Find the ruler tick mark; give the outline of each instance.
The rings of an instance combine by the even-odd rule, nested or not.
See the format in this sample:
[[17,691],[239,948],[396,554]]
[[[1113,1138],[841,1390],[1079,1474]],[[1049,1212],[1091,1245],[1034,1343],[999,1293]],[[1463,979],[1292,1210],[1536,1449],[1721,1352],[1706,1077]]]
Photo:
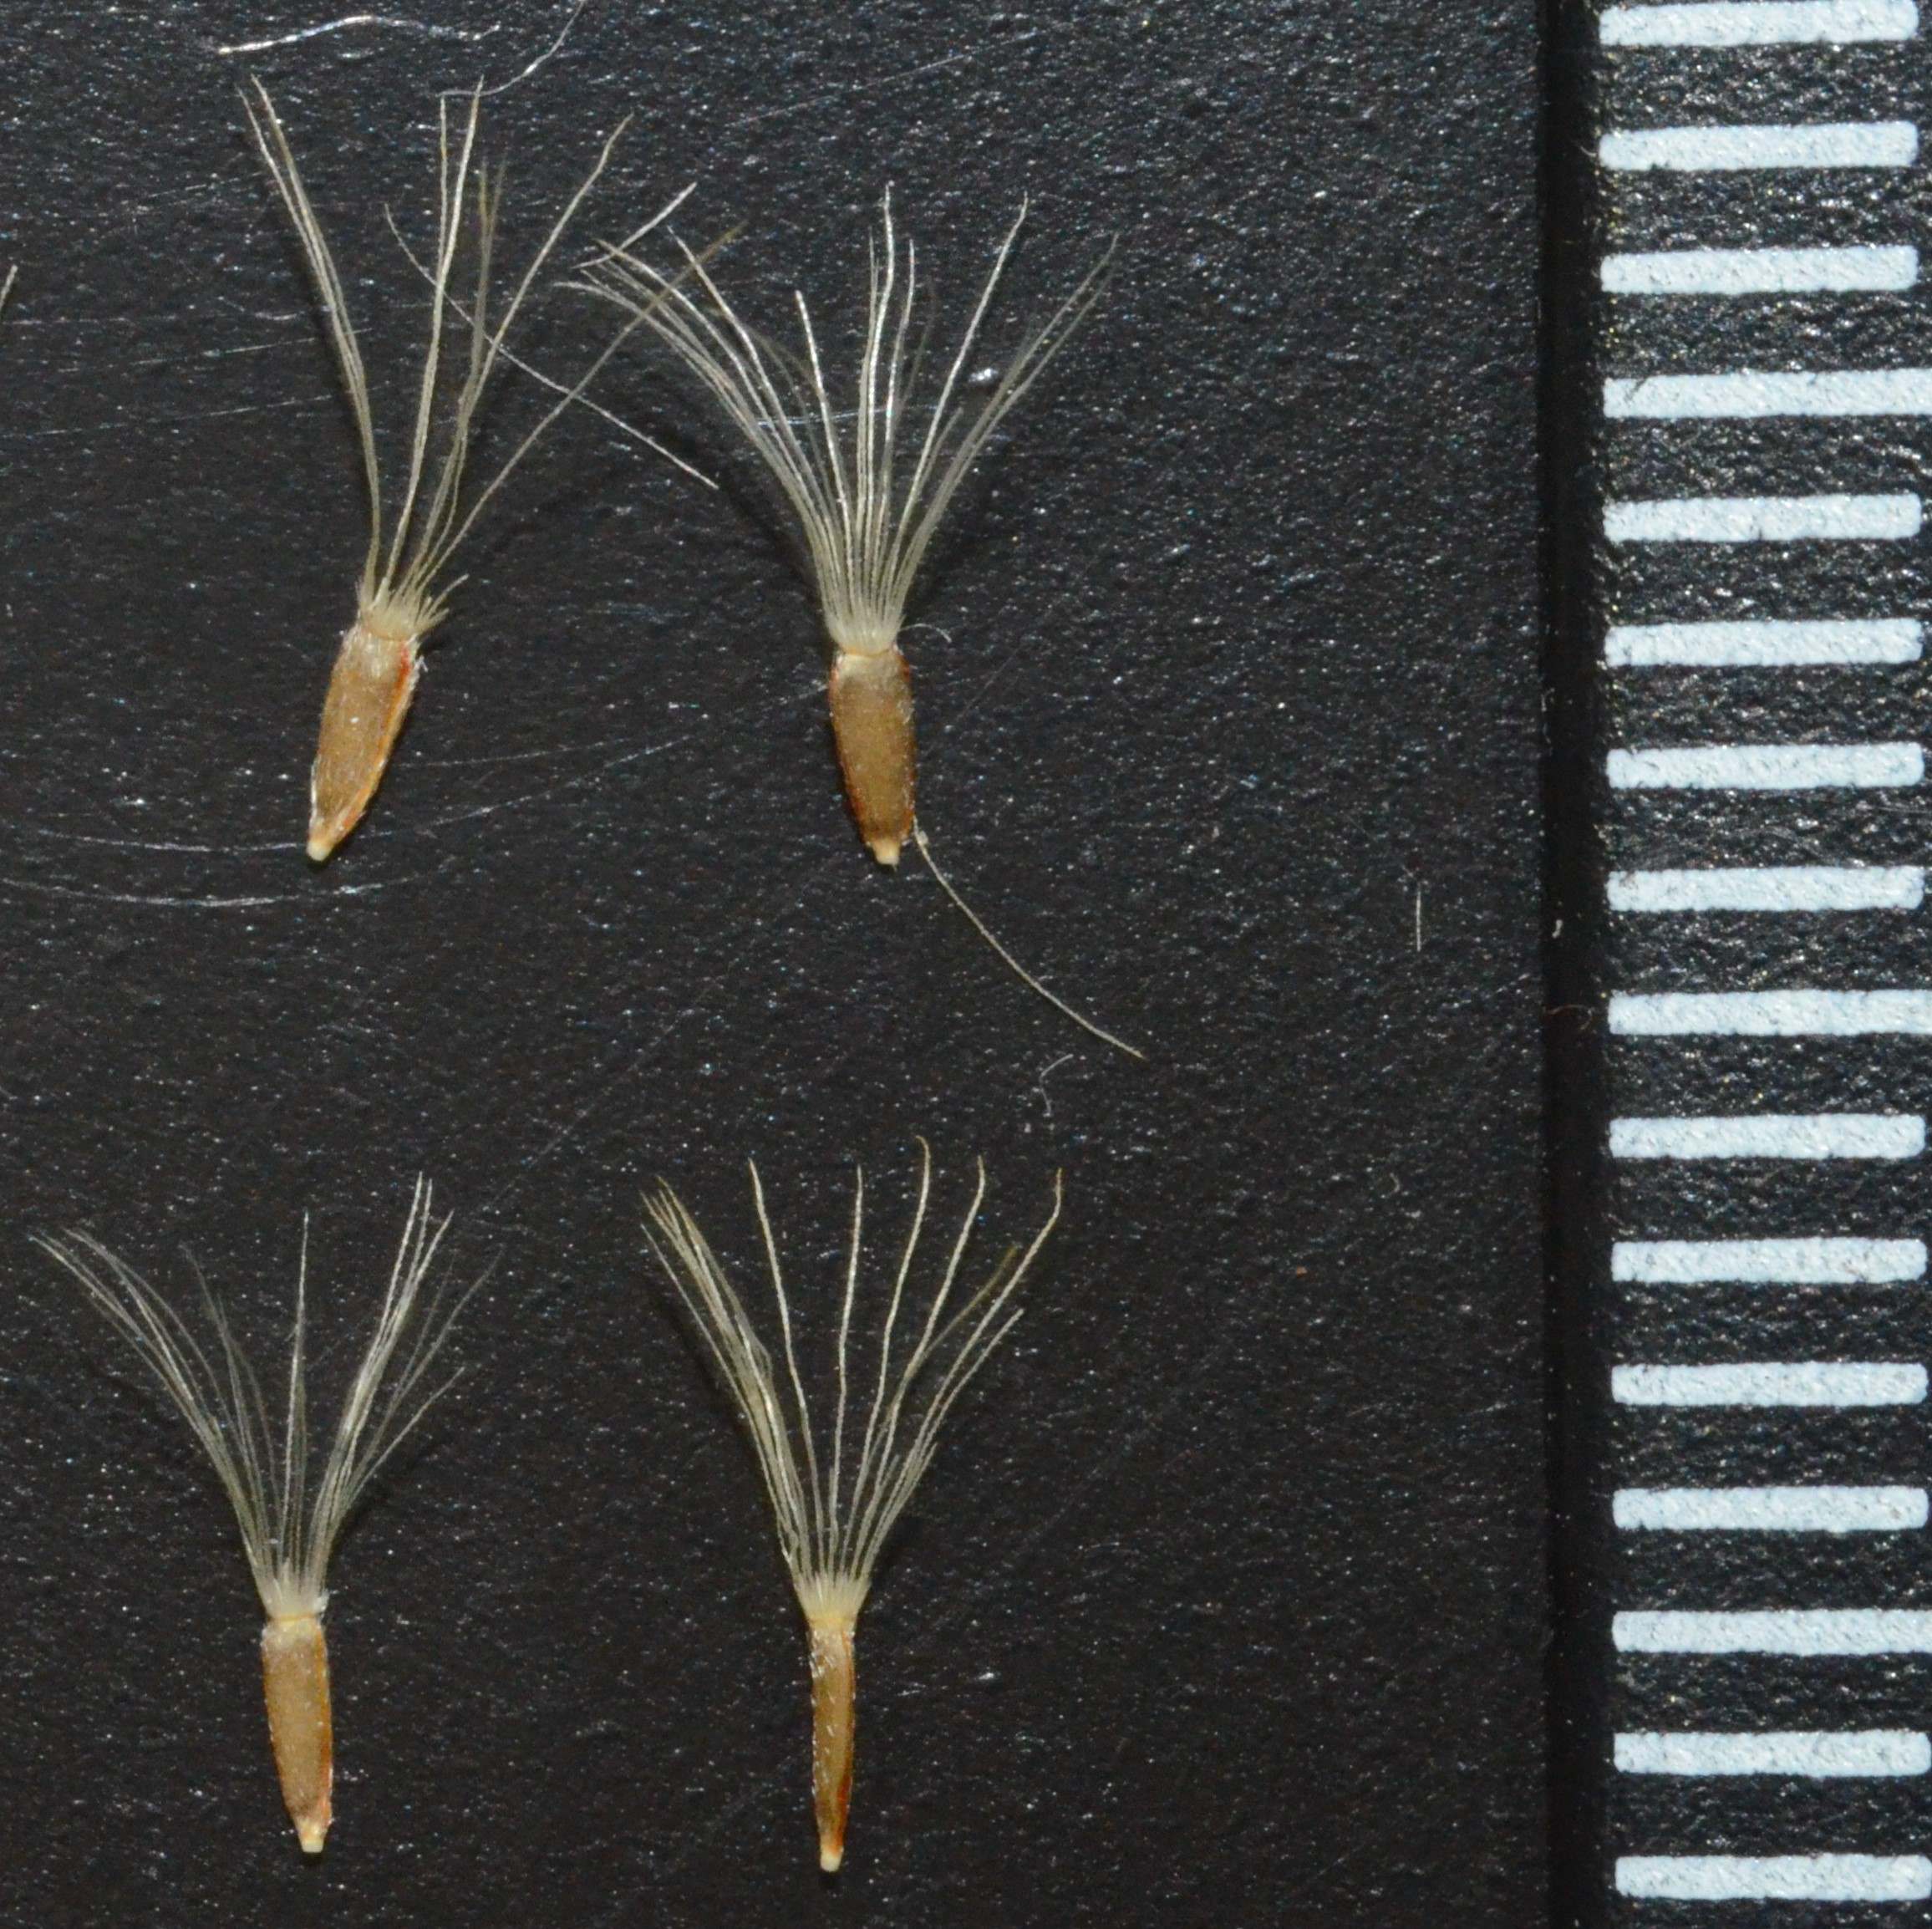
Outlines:
[[1932,990],[1836,990],[1789,989],[1753,992],[1616,994],[1610,998],[1609,1020],[1612,1034],[1629,1036],[1932,1036]]
[[1604,168],[1614,172],[1714,172],[1765,170],[1904,169],[1916,164],[1919,134],[1914,122],[1896,121],[1783,125],[1684,126],[1605,132],[1601,137],[1598,155]]
[[1782,1487],[1622,1489],[1613,1495],[1613,1521],[1619,1529],[1684,1532],[1817,1533],[1838,1534],[1904,1531],[1924,1528],[1929,1514],[1925,1489],[1909,1486],[1814,1486]]
[[[1922,1239],[1814,1237],[1699,1240],[1618,1240],[1612,1246],[1611,1278],[1620,1283],[1678,1284],[1858,1285],[1908,1283],[1926,1277],[1928,1250]],[[1721,1369],[1620,1369],[1617,1372],[1716,1372]]]
[[1662,789],[1781,791],[1823,788],[1879,788],[1915,786],[1924,779],[1924,759],[1922,746],[1912,742],[1845,745],[1828,744],[1712,745],[1612,750],[1605,761],[1609,783],[1615,790]]
[[1816,1115],[1759,1114],[1614,1118],[1610,1123],[1609,1149],[1612,1158],[1622,1159],[1904,1159],[1922,1155],[1925,1143],[1924,1120],[1914,1115],[1829,1113]]
[[1834,494],[1806,496],[1673,498],[1611,501],[1604,508],[1604,535],[1614,543],[1679,542],[1715,543],[1781,542],[1803,541],[1899,541],[1917,537],[1922,524],[1922,505],[1916,493]]
[[1932,1896],[1932,1860],[1919,1855],[1819,1854],[1762,1856],[1707,1855],[1621,1856],[1616,1860],[1615,1883],[1620,1894],[1635,1898],[1685,1901],[1751,1900],[1853,1902],[1913,1901]]
[[1904,40],[1914,33],[1919,19],[1914,0],[1694,0],[1684,4],[1614,5],[1604,10],[1599,24],[1599,38],[1604,47],[1732,47],[1813,43],[1837,44]]
[[1607,882],[1607,900],[1612,911],[1629,914],[1736,912],[1786,914],[1890,910],[1909,912],[1919,909],[1924,898],[1924,870],[1915,867],[1792,867],[1653,870],[1612,873]]
[[1908,663],[1920,658],[1924,624],[1914,618],[1853,619],[1714,621],[1614,625],[1605,638],[1604,662],[1612,668],[1690,667],[1767,667]]
[[1932,1653],[1932,1611],[1908,1609],[1837,1608],[1827,1609],[1717,1611],[1624,1611],[1613,1616],[1612,1632],[1614,1647],[1624,1652],[1723,1654],[1746,1653],[1802,1657]]
[[1879,1729],[1836,1731],[1774,1731],[1754,1733],[1622,1732],[1614,1738],[1614,1762],[1619,1771],[1630,1774],[1688,1776],[1769,1775],[1811,1779],[1919,1775],[1932,1771],[1932,1738],[1919,1731]]
[[1686,249],[1608,254],[1601,265],[1600,282],[1606,293],[1640,296],[1716,295],[1729,297],[1768,293],[1894,292],[1911,288],[1919,276],[1918,252],[1914,247],[1871,245],[1786,248]]
[[1928,1396],[1925,1367],[1909,1362],[1750,1361],[1695,1366],[1629,1364],[1612,1368],[1612,1397],[1619,1405],[1679,1407],[1863,1407],[1923,1404]]
[[1703,374],[1667,374],[1607,379],[1603,384],[1604,414],[1611,420],[1762,420],[1787,417],[1853,418],[1932,414],[1932,369],[1906,368],[1889,370],[1741,371]]

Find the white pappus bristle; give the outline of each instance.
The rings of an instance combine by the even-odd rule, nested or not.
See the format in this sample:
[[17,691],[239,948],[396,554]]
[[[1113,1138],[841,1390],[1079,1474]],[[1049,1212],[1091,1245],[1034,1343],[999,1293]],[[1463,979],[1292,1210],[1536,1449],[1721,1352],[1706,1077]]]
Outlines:
[[427,1378],[474,1286],[448,1304],[438,1297],[425,1309],[421,1297],[450,1219],[434,1218],[430,1183],[419,1180],[375,1324],[348,1389],[318,1477],[312,1479],[307,1376],[307,1236],[305,1229],[285,1384],[275,1411],[220,1299],[202,1282],[202,1309],[214,1341],[211,1351],[182,1315],[137,1271],[87,1230],[36,1235],[37,1242],[81,1285],[90,1301],[140,1356],[205,1451],[234,1509],[250,1569],[266,1614],[274,1621],[319,1615],[326,1604],[328,1567],[339,1535],[371,1481],[456,1376]]
[[867,310],[858,367],[849,389],[828,384],[811,314],[801,293],[794,293],[803,359],[779,347],[743,321],[698,255],[680,241],[684,269],[668,274],[634,252],[633,242],[610,248],[589,265],[581,286],[610,300],[659,338],[711,395],[771,474],[797,517],[825,624],[835,649],[867,655],[895,646],[917,573],[949,505],[999,424],[1030,389],[1097,301],[1111,256],[1111,244],[1065,300],[1021,341],[982,400],[960,399],[968,365],[1027,212],[1024,204],[1004,237],[936,394],[928,402],[916,394],[923,344],[913,328],[918,292],[918,255],[909,239],[901,250],[888,189],[881,205],[881,234],[870,242]]

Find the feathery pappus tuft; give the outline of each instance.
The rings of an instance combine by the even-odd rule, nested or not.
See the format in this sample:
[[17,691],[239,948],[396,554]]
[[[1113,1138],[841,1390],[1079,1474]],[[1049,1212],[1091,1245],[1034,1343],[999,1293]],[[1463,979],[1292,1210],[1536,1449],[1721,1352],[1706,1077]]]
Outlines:
[[92,1304],[139,1355],[203,1448],[231,1504],[266,1619],[261,1649],[271,1738],[286,1804],[306,1852],[321,1850],[332,1819],[333,1735],[326,1645],[322,1630],[329,1561],[344,1526],[374,1478],[457,1376],[430,1376],[471,1292],[420,1303],[450,1219],[434,1218],[430,1183],[419,1179],[376,1322],[347,1392],[318,1478],[312,1478],[307,1378],[307,1234],[305,1226],[286,1383],[274,1409],[222,1304],[203,1280],[200,1294],[212,1350],[183,1316],[134,1268],[86,1230],[35,1235],[36,1242],[79,1282]]
[[[623,126],[612,133],[500,308],[492,313],[496,247],[504,177],[476,158],[482,89],[472,93],[465,118],[454,130],[447,97],[440,103],[436,233],[428,262],[404,252],[431,283],[432,303],[402,497],[393,516],[386,511],[367,372],[339,272],[272,100],[258,79],[243,101],[252,135],[286,209],[311,275],[358,433],[371,525],[353,623],[340,644],[327,693],[312,779],[308,856],[324,862],[362,819],[379,784],[419,683],[424,640],[448,616],[451,563],[478,517],[551,425],[587,389],[637,323],[625,328],[571,387],[546,383],[561,394],[483,487],[470,491],[467,470],[480,406],[501,361],[518,364],[505,344],[543,269],[607,165]],[[470,300],[462,303],[452,291],[466,223],[472,232]],[[683,201],[688,188],[638,232],[645,234]],[[449,343],[453,313],[462,325],[460,349]]]
[[614,303],[662,340],[714,400],[769,471],[796,516],[832,655],[829,686],[832,728],[850,802],[862,837],[881,864],[896,866],[914,820],[915,749],[910,679],[898,640],[916,576],[951,502],[993,435],[1081,323],[1098,299],[1112,252],[1111,245],[1056,308],[1022,340],[983,400],[967,400],[968,367],[1028,211],[1024,204],[1004,238],[943,377],[929,401],[919,395],[923,340],[913,329],[918,284],[915,244],[899,242],[888,189],[882,201],[880,234],[870,239],[867,308],[857,370],[849,387],[828,382],[812,317],[802,293],[793,294],[804,352],[795,355],[748,326],[694,252],[679,241],[684,272],[668,275],[623,243],[592,261],[581,285]]
[[857,1375],[862,1398],[871,1387],[862,1432],[849,1417],[855,1376],[852,1333],[863,1247],[865,1186],[857,1174],[835,1350],[836,1399],[829,1438],[815,1423],[795,1347],[791,1303],[756,1166],[750,1166],[752,1193],[775,1306],[783,1365],[777,1364],[732,1281],[691,1214],[665,1182],[646,1198],[649,1245],[684,1304],[748,1433],[775,1518],[780,1547],[807,1626],[813,1716],[813,1787],[821,1870],[836,1873],[842,1860],[852,1767],[856,1699],[854,1631],[883,1547],[929,1467],[950,1410],[1024,1311],[1010,1303],[1060,1216],[1063,1188],[1056,1173],[1050,1214],[1024,1247],[1009,1247],[983,1284],[966,1294],[955,1291],[988,1186],[981,1162],[971,1200],[940,1267],[924,1316],[900,1328],[931,1200],[933,1160],[923,1139],[916,1205],[892,1279],[872,1366]]

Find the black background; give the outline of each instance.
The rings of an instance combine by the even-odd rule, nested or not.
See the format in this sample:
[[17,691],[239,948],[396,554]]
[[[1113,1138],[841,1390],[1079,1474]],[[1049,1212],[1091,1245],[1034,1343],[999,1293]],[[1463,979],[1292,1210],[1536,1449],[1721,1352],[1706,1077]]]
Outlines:
[[[1528,8],[1321,3],[635,8],[591,0],[559,50],[490,105],[491,140],[512,152],[510,246],[531,240],[597,140],[637,114],[589,226],[628,226],[687,179],[686,232],[734,221],[730,285],[780,323],[793,279],[848,316],[864,232],[889,179],[950,318],[1023,191],[1035,198],[1004,338],[1069,284],[1110,232],[1122,258],[1102,311],[988,462],[927,574],[909,640],[921,706],[922,818],[954,874],[1014,949],[1105,1021],[1146,1042],[1147,1066],[1097,1046],[1011,980],[912,862],[882,873],[847,818],[824,720],[812,609],[745,471],[739,498],[707,495],[584,416],[565,424],[493,517],[369,822],[318,873],[298,848],[323,681],[349,613],[363,512],[353,445],[278,212],[240,131],[237,79],[252,67],[273,85],[351,286],[390,440],[406,405],[420,288],[380,225],[420,233],[436,90],[517,75],[545,52],[568,8],[411,6],[410,23],[318,35],[248,56],[221,48],[293,33],[327,10],[65,3],[8,10],[0,216],[20,288],[1,329],[0,898],[8,1296],[0,1314],[0,1909],[8,1922],[1528,1923],[1541,1911],[1543,1490],[1538,1285],[1534,23]],[[989,1233],[1030,1227],[1057,1165],[1070,1209],[1009,1351],[979,1382],[879,1584],[862,1627],[858,1783],[846,1875],[826,1885],[813,1866],[801,1645],[744,1446],[647,1273],[637,1228],[640,1183],[669,1174],[730,1257],[751,1257],[741,1160],[755,1153],[786,1231],[801,1296],[822,1307],[855,1156],[890,1224],[915,1132],[932,1135],[956,1187],[983,1151],[995,1175]],[[474,1370],[334,1565],[338,1820],[318,1865],[304,1865],[264,1748],[254,1607],[224,1504],[178,1424],[24,1240],[30,1227],[84,1219],[177,1291],[189,1247],[272,1348],[292,1286],[301,1216],[313,1211],[315,1320],[347,1334],[369,1306],[419,1168],[458,1214],[456,1265],[499,1265],[460,1349]],[[602,394],[716,464],[730,454],[714,420],[646,354],[613,370]],[[608,325],[567,295],[527,338],[546,365],[573,366]]]

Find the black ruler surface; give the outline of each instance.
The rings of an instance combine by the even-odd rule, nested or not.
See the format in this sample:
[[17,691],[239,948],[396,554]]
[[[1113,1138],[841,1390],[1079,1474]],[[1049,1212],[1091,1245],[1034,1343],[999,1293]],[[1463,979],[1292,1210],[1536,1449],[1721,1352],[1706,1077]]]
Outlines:
[[1560,1327],[1568,1378],[1558,1779],[1562,1913],[1580,1922],[1919,1922],[1932,1911],[1932,1567],[1928,1564],[1926,1116],[1932,1107],[1932,954],[1925,920],[1926,498],[1932,494],[1932,343],[1921,255],[1928,201],[1920,158],[1932,52],[1906,0],[1828,0],[1828,4],[1621,4],[1560,14],[1553,51],[1550,457],[1558,608],[1553,795]]

